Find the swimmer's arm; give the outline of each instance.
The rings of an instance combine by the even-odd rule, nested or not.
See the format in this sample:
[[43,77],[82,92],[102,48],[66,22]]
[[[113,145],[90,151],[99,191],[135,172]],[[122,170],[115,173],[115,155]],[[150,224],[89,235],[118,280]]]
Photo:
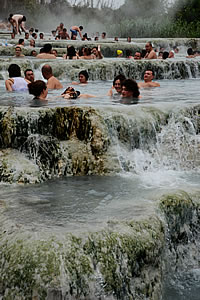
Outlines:
[[74,81],[70,84],[75,85],[79,85],[79,83]]
[[108,91],[107,95],[111,97],[113,96],[113,87]]
[[77,97],[80,98],[96,98],[97,96],[89,94],[81,94]]
[[9,79],[5,81],[5,84],[6,90],[10,92],[13,91],[12,86],[14,84],[14,80],[13,79]]
[[82,34],[79,28],[78,27],[78,31],[81,39],[83,38],[82,35]]

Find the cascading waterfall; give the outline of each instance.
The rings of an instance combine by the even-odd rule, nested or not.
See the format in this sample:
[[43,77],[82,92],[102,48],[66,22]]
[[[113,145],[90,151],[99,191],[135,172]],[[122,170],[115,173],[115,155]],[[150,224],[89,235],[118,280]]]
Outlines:
[[[0,208],[0,296],[1,300],[19,299],[92,300],[165,299],[198,299],[199,283],[199,210],[200,196],[199,189],[200,167],[200,120],[199,116],[200,108],[196,97],[193,101],[178,102],[178,97],[170,102],[162,98],[160,103],[150,102],[144,100],[156,96],[155,90],[146,90],[138,105],[124,105],[106,100],[101,95],[97,102],[54,102],[42,107],[31,107],[26,98],[21,94],[8,95],[1,91],[0,96],[0,177],[1,185]],[[199,77],[199,58],[188,60],[179,56],[178,59],[163,61],[135,61],[107,58],[100,61],[51,61],[55,76],[61,79],[75,80],[80,69],[88,69],[91,82],[98,80],[112,80],[115,75],[122,71],[126,76],[141,80],[141,74],[149,66],[155,71],[157,79],[193,79]],[[11,47],[4,47],[0,54],[8,57],[0,59],[0,86],[2,88],[8,66],[11,62]],[[14,60],[24,70],[29,67],[39,74],[42,66],[46,61],[26,58],[22,60]],[[107,53],[113,54],[120,44],[105,43],[101,48]],[[64,50],[61,41],[56,44],[61,54]],[[15,99],[22,100],[22,105],[15,105]],[[169,44],[176,41],[162,41]],[[194,87],[199,83],[193,81]],[[157,94],[157,99],[163,95]],[[186,40],[185,45],[191,42]],[[123,42],[120,46],[126,47]]]

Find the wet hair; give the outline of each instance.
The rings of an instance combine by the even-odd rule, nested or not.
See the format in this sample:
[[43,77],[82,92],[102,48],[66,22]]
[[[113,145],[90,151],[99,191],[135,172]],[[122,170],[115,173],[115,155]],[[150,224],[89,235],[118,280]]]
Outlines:
[[36,80],[36,81],[29,83],[28,86],[29,93],[35,96],[35,97],[39,97],[43,91],[44,90],[48,89],[47,88],[47,87],[45,82],[41,80]]
[[188,48],[187,51],[188,56],[189,55],[193,55],[194,53],[192,48]]
[[114,86],[116,81],[119,80],[120,80],[120,81],[122,85],[123,81],[127,78],[122,74],[120,74],[116,76],[113,81],[113,86]]
[[161,58],[166,59],[167,59],[169,55],[169,52],[165,51],[163,53],[163,57]]
[[52,48],[52,45],[49,43],[45,44],[44,43],[43,49],[44,47],[44,52],[47,53],[51,52]]
[[12,19],[13,15],[14,14],[10,14],[8,18],[9,23],[11,19]]
[[146,49],[142,49],[141,54],[141,58],[144,58],[147,52]]
[[34,31],[32,34],[33,39],[34,38],[38,36],[37,35]]
[[92,52],[91,48],[87,47],[86,46],[83,50],[83,55],[86,56],[90,56],[91,54],[91,50]]
[[86,80],[86,82],[89,78],[89,75],[87,71],[85,70],[83,70],[79,72],[79,77],[81,75],[85,76]]
[[132,51],[129,49],[127,49],[126,52],[126,57],[128,57],[132,55]]
[[81,47],[78,51],[78,55],[81,56],[85,55],[83,53],[83,49],[84,51],[85,47]]
[[83,26],[82,25],[78,27],[80,28],[78,29],[83,30]]
[[8,68],[9,77],[11,78],[14,77],[21,77],[21,71],[20,67],[16,64],[11,64]]
[[140,94],[138,85],[136,81],[132,79],[127,79],[123,81],[122,86],[123,86],[127,89],[125,90],[132,92],[133,96],[133,98],[138,98]]
[[21,21],[26,21],[26,17],[24,15]]
[[24,41],[24,39],[19,39],[18,44],[22,44]]
[[68,55],[69,59],[73,59],[74,56],[76,56],[76,51],[74,47],[75,46],[68,46],[67,49],[67,57]]

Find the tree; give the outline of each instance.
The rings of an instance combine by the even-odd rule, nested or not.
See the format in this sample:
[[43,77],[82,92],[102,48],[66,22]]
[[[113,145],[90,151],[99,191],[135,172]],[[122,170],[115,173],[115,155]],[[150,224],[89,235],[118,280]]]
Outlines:
[[176,0],[174,4],[171,8],[171,10],[170,10],[173,15],[174,12],[175,19],[178,20],[184,21],[188,23],[194,22],[194,23],[198,21],[199,20],[200,12],[200,1],[198,0]]
[[128,18],[138,17],[142,18],[157,16],[164,15],[162,14],[166,13],[167,1],[165,0],[125,0],[125,1],[124,5],[121,6],[119,10]]

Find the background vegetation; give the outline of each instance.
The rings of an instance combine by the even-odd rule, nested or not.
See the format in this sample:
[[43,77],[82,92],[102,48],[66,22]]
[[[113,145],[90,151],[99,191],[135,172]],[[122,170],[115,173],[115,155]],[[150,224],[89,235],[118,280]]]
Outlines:
[[[38,20],[41,22],[48,21],[50,15],[52,22],[54,17],[58,20],[62,21],[63,14],[70,21],[75,19],[77,24],[81,24],[85,25],[89,22],[93,24],[97,23],[97,27],[103,28],[107,32],[109,36],[128,37],[126,36],[139,37],[200,37],[200,0],[175,0],[169,5],[169,0],[125,0],[125,2],[119,9],[114,9],[113,0],[100,0],[95,2],[92,0],[81,1],[53,0],[49,3],[44,0],[0,0],[3,2],[0,17],[4,19],[11,13],[19,12],[26,15],[31,26],[38,24]],[[50,27],[49,30],[54,29]]]

